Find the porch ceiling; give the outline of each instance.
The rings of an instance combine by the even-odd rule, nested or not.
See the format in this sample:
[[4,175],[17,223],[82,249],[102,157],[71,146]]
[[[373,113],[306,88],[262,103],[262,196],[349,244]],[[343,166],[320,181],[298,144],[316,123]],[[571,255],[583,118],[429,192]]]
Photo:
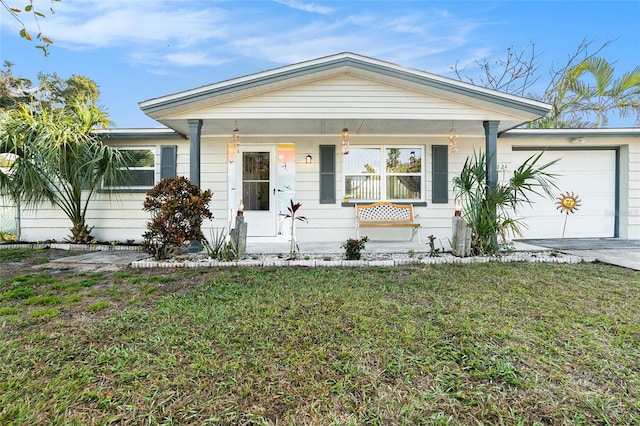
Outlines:
[[[235,125],[239,130],[241,136],[298,135],[339,135],[344,127],[348,128],[351,135],[426,135],[449,134],[452,124],[458,135],[484,135],[484,129],[482,121],[478,120],[459,121],[443,120],[414,120],[368,119],[247,119],[236,120],[221,119],[203,119],[202,136],[231,135]],[[183,119],[160,120],[161,123],[187,136],[189,135],[189,125],[188,120]],[[498,132],[502,132],[522,124],[522,120],[500,121]]]

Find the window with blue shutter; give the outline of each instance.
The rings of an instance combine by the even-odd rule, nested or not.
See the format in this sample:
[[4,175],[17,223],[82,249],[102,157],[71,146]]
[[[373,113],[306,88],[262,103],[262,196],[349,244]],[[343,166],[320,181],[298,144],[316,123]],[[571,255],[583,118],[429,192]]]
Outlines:
[[177,146],[173,145],[161,145],[160,172],[160,179],[171,177],[176,177],[177,173],[176,169],[177,157]]
[[320,193],[319,204],[332,204],[336,202],[336,151],[335,145],[319,145],[320,155],[319,167]]
[[432,145],[432,203],[448,203],[449,199],[448,166],[448,145]]

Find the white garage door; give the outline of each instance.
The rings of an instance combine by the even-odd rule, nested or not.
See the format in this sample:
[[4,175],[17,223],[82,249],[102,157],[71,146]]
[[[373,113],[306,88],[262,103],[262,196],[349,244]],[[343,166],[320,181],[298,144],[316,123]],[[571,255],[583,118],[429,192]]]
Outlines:
[[[554,199],[535,197],[533,206],[524,206],[518,214],[527,226],[522,228],[524,238],[562,238],[563,228],[566,220],[565,238],[604,237],[613,237],[615,224],[615,178],[616,174],[614,150],[570,150],[566,151],[547,151],[541,159],[543,164],[557,158],[561,159],[548,170],[557,175],[558,190],[554,190]],[[568,191],[578,195],[582,204],[575,213],[567,215],[556,208],[557,196]],[[513,151],[512,162],[507,170],[513,170],[524,162],[535,151]]]

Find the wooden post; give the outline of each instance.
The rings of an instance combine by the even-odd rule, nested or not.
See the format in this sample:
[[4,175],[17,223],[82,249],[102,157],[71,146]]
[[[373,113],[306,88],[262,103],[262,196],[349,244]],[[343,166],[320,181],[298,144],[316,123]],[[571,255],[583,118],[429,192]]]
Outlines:
[[246,246],[247,232],[248,224],[244,220],[244,216],[238,215],[236,218],[235,229],[233,230],[231,235],[234,241],[237,253],[237,258],[239,259],[244,257],[246,252]]
[[465,224],[465,240],[464,251],[465,257],[471,256],[471,244],[472,232],[471,228],[468,227],[466,223]]
[[452,255],[460,257],[468,257],[471,253],[471,230],[460,216],[454,216],[452,222]]

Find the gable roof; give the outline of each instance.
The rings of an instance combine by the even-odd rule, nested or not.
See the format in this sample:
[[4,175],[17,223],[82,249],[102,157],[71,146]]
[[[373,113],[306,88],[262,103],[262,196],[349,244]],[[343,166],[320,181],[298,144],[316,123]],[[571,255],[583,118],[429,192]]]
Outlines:
[[[186,123],[181,124],[190,113],[190,118],[199,119],[204,110],[214,110],[220,105],[285,89],[345,75],[376,81],[383,84],[452,101],[467,107],[472,106],[482,111],[482,119],[497,119],[501,121],[499,130],[503,131],[544,115],[550,110],[550,106],[540,102],[476,86],[423,71],[408,68],[384,61],[346,52],[269,70],[144,101],[138,104],[144,113],[164,124],[184,133]],[[214,118],[215,114],[207,114],[208,119]],[[450,127],[451,119],[443,120]],[[344,119],[355,119],[359,117],[351,116]],[[494,118],[489,117],[492,112],[496,113]],[[256,121],[263,117],[255,116]],[[326,118],[319,115],[316,119]]]

